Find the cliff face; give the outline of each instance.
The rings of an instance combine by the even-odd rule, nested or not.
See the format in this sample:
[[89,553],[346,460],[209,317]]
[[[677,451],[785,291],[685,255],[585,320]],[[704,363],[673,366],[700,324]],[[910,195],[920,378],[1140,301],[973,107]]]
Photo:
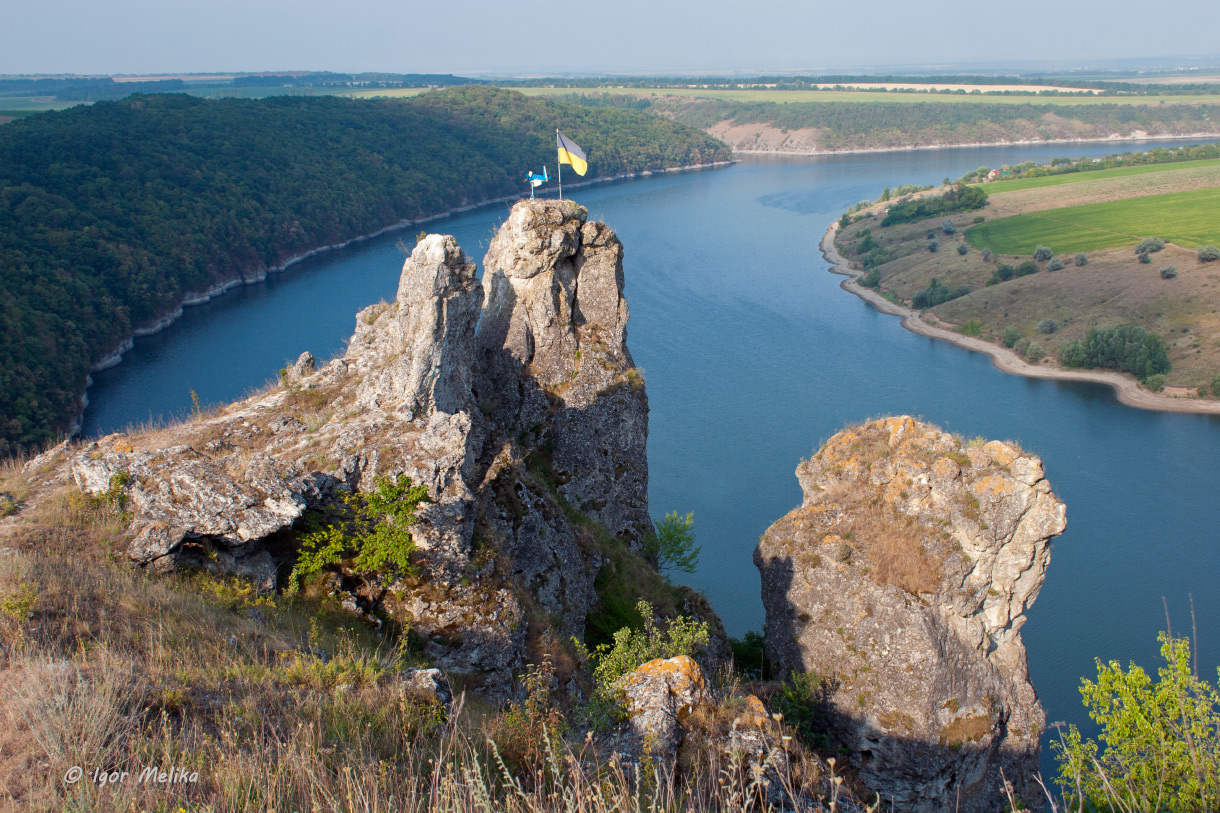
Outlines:
[[1000,798],[1004,774],[1031,806],[1039,803],[1033,777],[1045,717],[1030,681],[1019,629],[1045,578],[1050,540],[1065,529],[1065,510],[1044,479],[1041,461],[1001,442],[965,446],[953,436],[907,417],[882,419],[837,434],[796,472],[804,493],[803,504],[769,528],[754,554],[763,579],[767,653],[781,671],[813,672],[823,677],[827,712],[853,756],[862,779],[902,810],[992,811]]
[[418,576],[394,581],[342,569],[329,588],[353,609],[390,616],[423,637],[435,663],[500,692],[524,659],[529,633],[548,628],[553,635],[583,635],[602,555],[579,538],[572,508],[600,521],[627,544],[637,544],[650,524],[647,501],[647,399],[626,347],[621,243],[605,225],[586,222],[584,209],[564,200],[518,202],[489,250],[483,284],[453,238],[433,234],[421,240],[405,263],[396,300],[362,310],[346,354],[318,370],[308,355],[284,373],[284,386],[176,428],[170,445],[165,436],[110,436],[80,449],[71,466],[82,489],[130,501],[133,560],[165,569],[189,560],[254,576],[267,588],[275,587],[284,535],[308,510],[333,504],[346,492],[372,490],[378,480],[406,475],[429,491],[412,530]]

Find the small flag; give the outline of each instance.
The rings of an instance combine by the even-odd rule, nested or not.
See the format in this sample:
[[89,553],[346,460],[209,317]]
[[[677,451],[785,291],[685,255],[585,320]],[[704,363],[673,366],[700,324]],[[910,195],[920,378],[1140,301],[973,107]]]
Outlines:
[[560,134],[557,129],[558,162],[570,164],[578,175],[584,176],[587,170],[587,162],[585,153],[580,147]]

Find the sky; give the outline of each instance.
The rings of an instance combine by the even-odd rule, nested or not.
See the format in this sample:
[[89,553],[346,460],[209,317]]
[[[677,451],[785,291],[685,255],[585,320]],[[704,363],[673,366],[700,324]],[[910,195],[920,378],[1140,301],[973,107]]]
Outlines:
[[763,0],[743,1],[615,0],[601,4],[582,0],[433,0],[192,0],[0,0],[0,74],[65,73],[96,74],[318,70],[520,75],[582,73],[821,71],[901,65],[938,66],[1052,62],[1057,65],[1142,57],[1176,57],[1219,54],[1220,1],[1178,0],[1158,15],[1148,4],[1121,0],[894,1]]

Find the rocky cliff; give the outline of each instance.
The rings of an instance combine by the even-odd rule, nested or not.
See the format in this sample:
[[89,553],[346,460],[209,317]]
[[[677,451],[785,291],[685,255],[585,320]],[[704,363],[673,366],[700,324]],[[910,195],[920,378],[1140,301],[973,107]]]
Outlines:
[[290,562],[300,520],[308,511],[325,511],[347,493],[372,491],[378,481],[405,475],[428,490],[411,530],[416,574],[395,580],[342,567],[328,585],[350,608],[397,621],[425,639],[427,652],[437,664],[493,691],[504,689],[539,635],[583,637],[587,616],[597,600],[595,580],[607,557],[580,527],[598,521],[624,548],[637,547],[651,525],[647,507],[647,396],[625,344],[628,310],[623,297],[622,245],[604,224],[587,222],[585,209],[567,201],[524,201],[516,204],[488,251],[483,280],[451,237],[430,235],[420,241],[404,264],[396,300],[362,310],[345,355],[319,368],[308,354],[282,374],[282,386],[160,433],[102,438],[75,452],[71,468],[79,486],[91,494],[125,502],[131,510],[132,559],[162,569],[187,561],[251,576],[271,590]]
[[1019,629],[1046,576],[1050,540],[1065,528],[1065,510],[1046,482],[1040,460],[1007,443],[968,443],[908,416],[873,421],[837,434],[797,470],[804,503],[767,530],[754,554],[762,575],[767,654],[782,672],[812,672],[822,677],[827,717],[852,755],[861,778],[900,810],[995,810],[1006,778],[1031,807],[1039,803],[1033,782],[1045,716],[1030,681]]

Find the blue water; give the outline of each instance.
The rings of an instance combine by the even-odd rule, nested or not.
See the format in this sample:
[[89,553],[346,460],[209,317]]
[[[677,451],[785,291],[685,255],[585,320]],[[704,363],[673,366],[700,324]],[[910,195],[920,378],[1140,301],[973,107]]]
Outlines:
[[[574,197],[616,230],[625,245],[630,348],[646,377],[651,407],[649,451],[652,512],[694,511],[702,555],[697,573],[684,580],[705,592],[733,635],[762,627],[763,613],[751,551],[765,528],[801,501],[793,468],[847,422],[888,414],[912,413],[963,435],[1013,439],[1043,458],[1049,480],[1068,507],[1068,531],[1055,542],[1048,579],[1023,631],[1033,678],[1051,721],[1087,722],[1077,689],[1080,676],[1095,676],[1094,657],[1155,665],[1166,600],[1177,632],[1188,631],[1190,594],[1198,617],[1199,666],[1212,676],[1220,659],[1220,564],[1218,482],[1220,418],[1139,411],[1119,404],[1106,387],[1025,379],[1000,373],[985,356],[914,335],[839,288],[816,247],[828,223],[854,201],[875,197],[886,184],[933,183],[979,166],[1111,151],[1101,144],[1093,148],[1034,147],[984,148],[802,159],[747,160],[735,167],[576,190]],[[403,254],[391,235],[302,263],[289,273],[188,310],[169,330],[138,342],[120,365],[95,376],[83,431],[94,435],[187,412],[194,389],[204,403],[226,402],[267,381],[306,348],[322,359],[341,352],[359,307],[394,296]],[[508,207],[502,206],[431,224],[429,230],[451,233],[478,260]]]

